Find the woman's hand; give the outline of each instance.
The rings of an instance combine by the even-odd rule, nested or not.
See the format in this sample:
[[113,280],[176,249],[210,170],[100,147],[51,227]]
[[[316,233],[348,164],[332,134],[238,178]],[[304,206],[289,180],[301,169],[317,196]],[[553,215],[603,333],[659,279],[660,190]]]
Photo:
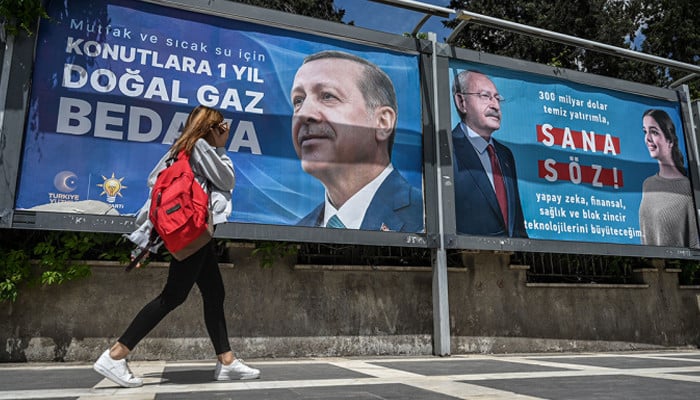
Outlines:
[[[137,263],[132,267],[138,268],[142,267],[142,265],[148,258],[151,252],[144,249],[137,247],[131,252],[130,257],[130,261],[133,263],[137,259]],[[129,270],[131,266],[126,270],[128,271]]]
[[208,134],[204,138],[211,146],[216,147],[225,147],[230,135],[230,128],[228,122],[222,121],[221,123],[217,124],[210,128]]
[[214,127],[212,131],[212,139],[214,147],[225,147],[230,135],[230,127],[228,122],[224,121]]

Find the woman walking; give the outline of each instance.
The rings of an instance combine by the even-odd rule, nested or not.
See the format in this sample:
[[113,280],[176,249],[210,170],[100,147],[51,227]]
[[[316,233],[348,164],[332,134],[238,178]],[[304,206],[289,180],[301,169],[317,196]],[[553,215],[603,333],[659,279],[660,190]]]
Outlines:
[[[190,256],[180,261],[171,261],[165,286],[158,296],[143,307],[119,339],[101,355],[94,365],[95,371],[123,387],[137,387],[143,384],[142,379],[133,375],[127,364],[126,357],[145,336],[171,311],[184,302],[195,283],[200,290],[203,302],[205,324],[217,357],[214,379],[218,380],[255,379],[260,376],[260,371],[248,366],[234,356],[229,343],[223,305],[225,292],[213,241],[210,242]],[[203,106],[197,106],[189,115],[180,136],[151,172],[148,179],[148,187],[153,187],[159,172],[167,166],[167,160],[183,151],[190,155],[190,163],[197,180],[209,195],[210,209],[213,225],[225,222],[232,211],[231,194],[236,180],[232,161],[226,154],[225,146],[230,134],[230,128],[219,111]],[[142,248],[146,247],[153,226],[148,217],[150,198],[137,215],[136,223],[138,227],[128,238]]]

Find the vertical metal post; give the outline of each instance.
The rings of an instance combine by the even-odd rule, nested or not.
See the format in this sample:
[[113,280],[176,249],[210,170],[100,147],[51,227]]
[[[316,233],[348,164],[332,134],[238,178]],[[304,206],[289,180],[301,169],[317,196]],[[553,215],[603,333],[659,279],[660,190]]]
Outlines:
[[[14,44],[14,35],[5,36],[5,46],[2,56],[2,63],[0,66],[0,162],[3,166],[3,170],[0,176],[0,229],[11,226],[13,199],[14,190],[10,193],[10,180],[17,178],[12,170],[6,167],[5,155],[6,151],[18,151],[14,149],[5,150],[8,148],[8,135],[5,120],[7,99],[9,95],[9,85],[12,65]],[[1,25],[0,29],[5,29]]]
[[3,53],[2,64],[0,67],[0,139],[2,139],[3,132],[2,128],[4,120],[6,101],[8,95],[8,91],[11,66],[13,56],[14,40],[14,36],[12,35],[6,37],[5,48]]
[[698,142],[700,135],[700,106],[700,102],[692,103],[688,85],[683,84],[676,88],[681,105],[686,143],[686,150],[688,157],[687,163],[688,165],[688,176],[690,179],[696,201],[696,221],[700,221],[700,209],[697,208],[697,201],[700,197],[700,178],[696,172],[700,170],[700,151]]
[[26,115],[28,104],[29,86],[33,65],[35,38],[21,31],[18,35],[7,36],[4,51],[2,55],[2,64],[0,72],[0,165],[3,165],[0,169],[0,228],[11,227],[14,213],[14,202],[17,186]]
[[435,118],[433,135],[436,139],[436,167],[439,245],[437,249],[431,249],[431,260],[433,273],[432,280],[433,314],[433,354],[439,356],[445,356],[450,354],[451,342],[449,319],[449,308],[447,262],[445,243],[444,220],[442,181],[441,150],[439,132],[439,114],[437,54],[437,41],[435,33],[429,31],[428,36],[432,46],[432,55],[433,107]]

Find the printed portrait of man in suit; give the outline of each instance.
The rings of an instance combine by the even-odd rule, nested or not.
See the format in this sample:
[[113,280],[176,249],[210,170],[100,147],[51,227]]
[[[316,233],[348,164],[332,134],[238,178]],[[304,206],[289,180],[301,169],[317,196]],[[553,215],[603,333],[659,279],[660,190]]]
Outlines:
[[452,90],[454,103],[461,120],[452,131],[456,220],[457,232],[462,234],[527,238],[520,198],[513,154],[507,147],[493,138],[493,133],[500,129],[502,114],[501,104],[505,99],[498,91],[494,83],[485,75],[477,71],[466,70],[459,73],[455,78]]
[[296,74],[290,94],[293,107],[292,126],[292,141],[303,170],[320,181],[325,189],[325,197],[317,207],[299,221],[297,225],[369,230],[408,232],[420,232],[424,230],[424,220],[422,192],[410,184],[391,163],[391,154],[396,132],[397,116],[397,100],[393,83],[387,74],[374,64],[360,57],[340,51],[324,51],[307,56]]

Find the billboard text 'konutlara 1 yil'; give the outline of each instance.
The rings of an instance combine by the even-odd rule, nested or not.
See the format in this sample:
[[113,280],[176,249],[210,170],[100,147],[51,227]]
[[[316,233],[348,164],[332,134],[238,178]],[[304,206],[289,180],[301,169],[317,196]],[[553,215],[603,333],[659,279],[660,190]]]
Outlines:
[[[423,193],[423,163],[419,56],[326,37],[129,0],[49,2],[49,19],[41,22],[17,199],[16,209],[135,214],[148,196],[147,174],[177,137],[189,112],[199,103],[220,110],[232,127],[227,150],[234,163],[237,181],[233,196],[234,211],[229,222],[287,225],[324,226],[331,206],[345,219],[347,229],[424,232]],[[305,59],[322,51],[324,55],[304,63]]]

